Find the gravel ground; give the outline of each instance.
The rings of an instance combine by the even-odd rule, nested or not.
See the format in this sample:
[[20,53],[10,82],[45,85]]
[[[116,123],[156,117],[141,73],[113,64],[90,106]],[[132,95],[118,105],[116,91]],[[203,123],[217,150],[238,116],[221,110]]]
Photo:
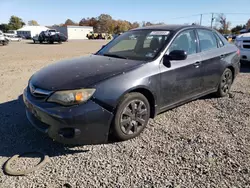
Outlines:
[[27,176],[17,177],[5,175],[0,169],[0,187],[22,187],[26,188],[45,187],[55,188],[62,187],[177,187],[250,187],[250,87],[250,67],[243,67],[233,86],[232,91],[234,98],[215,98],[208,96],[179,107],[159,115],[151,121],[143,134],[135,139],[124,142],[99,145],[68,148],[53,141],[30,126],[25,116],[24,107],[21,94],[30,76],[42,67],[61,59],[85,55],[96,51],[106,41],[77,41],[65,43],[61,45],[32,44],[26,41],[19,43],[12,43],[8,46],[0,48],[0,84],[1,88],[0,103],[0,166],[9,158],[14,155],[33,150],[42,151],[50,156],[51,162],[38,171],[32,173]]

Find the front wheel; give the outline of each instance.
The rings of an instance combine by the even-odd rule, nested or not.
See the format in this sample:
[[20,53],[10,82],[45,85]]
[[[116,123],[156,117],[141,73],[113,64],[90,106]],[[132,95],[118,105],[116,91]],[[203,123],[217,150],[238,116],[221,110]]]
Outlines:
[[125,95],[118,106],[117,111],[116,109],[115,117],[113,122],[112,129],[114,135],[118,140],[123,141],[134,138],[135,137],[139,135],[144,129],[148,123],[150,115],[150,106],[148,101],[146,97],[140,93],[134,92],[133,93],[129,93]]
[[8,45],[8,41],[3,41],[3,43],[1,44],[5,45],[3,46]]
[[226,68],[221,77],[221,78],[216,95],[219,97],[224,97],[228,95],[230,91],[233,81],[233,75],[232,71],[228,68]]

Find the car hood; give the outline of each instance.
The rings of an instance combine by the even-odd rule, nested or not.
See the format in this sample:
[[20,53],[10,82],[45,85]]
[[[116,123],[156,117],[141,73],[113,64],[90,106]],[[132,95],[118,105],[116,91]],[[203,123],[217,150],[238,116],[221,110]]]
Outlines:
[[236,38],[236,40],[243,40],[250,39],[250,33],[243,33],[245,34],[238,35]]
[[114,58],[96,55],[87,56],[68,60],[66,60],[55,63],[43,68],[39,71],[34,74],[30,80],[31,83],[36,87],[47,90],[52,90],[54,91],[59,90],[63,90],[84,88],[92,85],[110,77],[120,74],[135,68],[145,63],[141,61],[122,59]]

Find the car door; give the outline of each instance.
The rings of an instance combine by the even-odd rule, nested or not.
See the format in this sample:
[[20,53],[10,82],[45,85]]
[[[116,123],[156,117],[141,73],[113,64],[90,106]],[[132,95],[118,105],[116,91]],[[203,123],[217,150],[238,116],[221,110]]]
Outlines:
[[223,63],[221,63],[226,54],[223,54],[224,50],[222,49],[224,45],[220,38],[219,37],[217,38],[215,34],[212,30],[202,29],[197,29],[197,33],[199,40],[199,48],[201,56],[201,68],[203,76],[204,82],[203,87],[203,91],[206,92],[212,91],[216,89],[218,85],[221,75],[223,71]]
[[197,37],[193,29],[189,29],[179,33],[170,45],[166,53],[167,54],[174,50],[183,50],[187,52],[187,59],[179,61],[170,61],[171,65],[170,67],[166,67],[163,63],[160,63],[161,97],[160,95],[161,105],[160,109],[163,109],[180,102],[191,98],[197,95],[201,92],[202,84],[202,75],[200,67],[201,57],[198,53],[197,41]]

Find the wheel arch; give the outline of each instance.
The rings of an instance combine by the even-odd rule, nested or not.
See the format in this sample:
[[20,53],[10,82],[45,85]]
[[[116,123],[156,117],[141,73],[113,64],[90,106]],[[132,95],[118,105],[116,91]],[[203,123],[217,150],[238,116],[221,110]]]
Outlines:
[[140,93],[146,97],[150,105],[150,118],[154,118],[155,117],[157,113],[157,108],[156,110],[157,104],[156,95],[148,88],[144,86],[138,86],[134,88],[132,88],[127,91],[120,97],[116,106],[117,108],[117,106],[121,101],[124,96],[129,93],[136,92]]
[[235,68],[231,65],[227,67],[225,67],[231,70],[232,72],[233,78],[233,82],[235,78]]

